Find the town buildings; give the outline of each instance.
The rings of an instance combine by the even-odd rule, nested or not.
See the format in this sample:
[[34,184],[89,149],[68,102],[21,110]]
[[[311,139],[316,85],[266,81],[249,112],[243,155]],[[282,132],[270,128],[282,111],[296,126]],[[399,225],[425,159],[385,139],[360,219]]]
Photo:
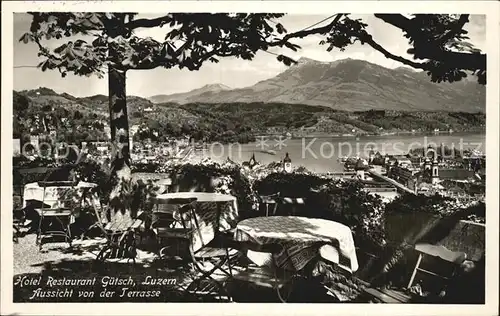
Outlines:
[[[439,193],[445,195],[455,196],[459,195],[464,196],[484,196],[485,179],[485,155],[458,157],[453,152],[450,156],[445,154],[445,150],[442,145],[439,150],[431,147],[427,148],[424,155],[417,157],[419,160],[413,159],[409,162],[407,157],[400,159],[396,158],[392,158],[392,162],[388,168],[387,175],[417,193],[430,194]],[[470,189],[474,186],[474,190]]]

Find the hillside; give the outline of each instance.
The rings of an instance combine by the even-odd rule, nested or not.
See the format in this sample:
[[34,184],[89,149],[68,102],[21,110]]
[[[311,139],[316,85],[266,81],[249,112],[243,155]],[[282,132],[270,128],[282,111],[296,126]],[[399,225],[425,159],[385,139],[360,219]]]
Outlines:
[[270,103],[230,103],[222,104],[200,103],[183,104],[180,107],[206,120],[211,119],[213,123],[230,129],[234,126],[251,130],[254,135],[291,133],[297,136],[355,134],[364,134],[377,135],[398,132],[409,132],[428,133],[438,129],[442,131],[452,130],[456,132],[485,132],[486,117],[484,113],[448,112],[415,112],[384,110],[357,111],[353,112],[334,110],[330,108],[318,106],[307,106],[299,104]]
[[190,103],[200,102],[209,103],[254,102],[299,104],[324,106],[339,110],[353,111],[376,110],[423,111],[484,112],[486,105],[485,101],[486,89],[475,82],[467,80],[455,83],[432,83],[427,75],[422,72],[417,72],[405,67],[390,69],[361,60],[347,59],[335,61],[330,63],[301,58],[297,65],[293,65],[277,76],[260,82],[250,87],[230,90],[224,89],[215,89],[207,91],[202,88],[181,94],[153,96],[150,100],[157,103],[165,102]]
[[231,88],[222,84],[209,84],[197,89],[187,92],[183,93],[179,93],[168,95],[156,95],[149,98],[149,100],[155,103],[165,103],[169,102],[180,103],[186,103],[195,102],[201,98],[210,98],[220,92],[225,91],[229,91]]
[[[255,140],[255,136],[264,134],[291,133],[297,136],[305,136],[323,134],[379,134],[406,131],[431,132],[436,128],[443,131],[451,129],[457,132],[483,132],[485,128],[485,113],[447,112],[442,111],[426,112],[414,112],[387,110],[353,111],[341,111],[322,106],[310,106],[302,104],[268,103],[250,103],[240,102],[215,104],[211,103],[194,103],[182,104],[166,103],[154,104],[148,100],[137,96],[128,96],[127,100],[130,125],[141,125],[140,132],[133,137],[137,139],[151,138],[155,140],[164,140],[170,137],[177,137],[188,135],[200,140],[224,142],[237,142],[244,143]],[[109,122],[108,103],[108,96],[98,95],[82,98],[77,98],[66,93],[59,94],[48,88],[40,88],[35,90],[14,92],[13,112],[14,116],[14,138],[22,137],[26,139],[30,133],[47,134],[54,131],[62,142],[106,140],[105,129]]]
[[[104,95],[96,95],[82,98],[78,98],[66,93],[59,94],[48,88],[41,87],[37,89],[17,92],[13,90],[14,137],[20,137],[29,133],[49,133],[54,130],[63,139],[83,138],[87,140],[106,139],[105,127],[109,125],[108,97]],[[133,96],[127,96],[128,113],[130,125],[141,124],[156,126],[170,122],[177,126],[194,124],[196,117],[187,111],[180,108],[176,105],[171,106],[167,104],[157,105],[144,98]]]

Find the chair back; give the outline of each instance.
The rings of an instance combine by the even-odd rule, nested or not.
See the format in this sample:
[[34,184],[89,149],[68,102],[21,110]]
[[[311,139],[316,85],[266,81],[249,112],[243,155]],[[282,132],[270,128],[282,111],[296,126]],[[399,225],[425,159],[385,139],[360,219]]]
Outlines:
[[197,199],[180,199],[182,203],[174,217],[181,222],[184,229],[186,230],[190,240],[190,249],[195,253],[202,248],[208,245],[218,235],[215,231],[213,226],[206,223],[200,222],[201,218],[196,212],[197,206]]
[[462,252],[458,252],[452,251],[443,246],[438,245],[424,244],[416,244],[414,249],[423,254],[428,255],[433,257],[437,257],[445,261],[456,264],[460,265],[463,261],[467,259],[466,253]]
[[259,195],[258,198],[260,203],[267,204],[273,204],[277,202],[277,200],[280,196],[280,192],[276,192],[278,193],[267,195]]
[[[444,281],[447,281],[455,275],[458,267],[467,259],[466,253],[452,251],[440,245],[434,245],[425,243],[421,243],[414,246],[419,255],[412,274],[408,283],[407,288],[411,288],[418,273],[422,273],[428,276],[436,277]],[[439,258],[440,262],[435,262],[430,265],[427,263],[425,268],[422,267],[423,260],[425,256],[433,258]],[[448,263],[440,269],[438,265],[443,263]]]
[[266,195],[258,196],[259,203],[264,204],[265,206],[265,217],[269,216],[269,206],[273,204],[272,211],[272,215],[275,215],[278,207],[280,196],[280,192],[277,193],[269,195]]
[[[156,207],[153,208],[152,217],[153,217],[151,226],[154,228],[161,227],[167,227],[171,224],[176,220],[175,215],[174,215],[176,211],[180,214],[186,211],[188,206],[195,208],[197,199],[195,198],[183,199],[182,197],[177,199],[157,199],[155,202]],[[179,220],[182,218],[176,218]]]
[[200,224],[196,215],[197,199],[176,199],[179,204],[175,205],[179,205],[176,216],[181,222],[185,229],[196,230],[200,230]]

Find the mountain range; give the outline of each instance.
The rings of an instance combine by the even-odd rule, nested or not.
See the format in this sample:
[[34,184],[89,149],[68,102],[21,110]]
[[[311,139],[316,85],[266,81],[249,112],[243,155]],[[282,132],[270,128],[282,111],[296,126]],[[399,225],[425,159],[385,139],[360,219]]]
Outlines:
[[216,93],[227,91],[231,90],[231,88],[225,85],[221,84],[209,84],[199,88],[195,89],[188,92],[171,94],[172,95],[154,95],[148,99],[154,103],[179,103],[183,104],[191,102],[190,99],[203,100],[203,96],[209,97]]
[[346,59],[329,62],[322,62],[302,57],[297,63],[276,76],[259,82],[250,87],[233,89],[221,84],[212,84],[184,93],[151,96],[149,100],[154,103],[177,103],[181,104],[194,103],[281,103],[323,106],[338,110],[353,111],[378,110],[472,112],[485,112],[486,102],[486,87],[468,78],[456,83],[432,83],[429,76],[423,72],[418,72],[406,67],[391,69],[362,60]]

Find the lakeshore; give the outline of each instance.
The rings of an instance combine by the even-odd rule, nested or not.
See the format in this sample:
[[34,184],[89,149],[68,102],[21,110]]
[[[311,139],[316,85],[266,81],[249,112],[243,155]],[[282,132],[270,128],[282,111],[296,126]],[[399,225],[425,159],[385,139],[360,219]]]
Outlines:
[[[370,150],[378,151],[382,154],[397,155],[407,154],[412,148],[425,147],[432,145],[436,147],[442,144],[450,148],[463,149],[474,149],[485,152],[486,134],[458,134],[444,135],[413,135],[383,136],[363,137],[357,140],[352,137],[333,137],[290,139],[282,140],[281,145],[278,139],[268,138],[266,142],[257,142],[245,144],[226,144],[216,143],[208,144],[202,149],[193,149],[185,161],[198,162],[206,158],[219,162],[229,159],[240,164],[247,161],[254,155],[257,161],[266,164],[280,161],[288,151],[292,160],[292,164],[296,166],[302,166],[311,171],[320,173],[333,172],[340,172],[344,171],[344,164],[338,159],[347,156],[354,156],[367,157]],[[263,151],[273,150],[275,155]]]

